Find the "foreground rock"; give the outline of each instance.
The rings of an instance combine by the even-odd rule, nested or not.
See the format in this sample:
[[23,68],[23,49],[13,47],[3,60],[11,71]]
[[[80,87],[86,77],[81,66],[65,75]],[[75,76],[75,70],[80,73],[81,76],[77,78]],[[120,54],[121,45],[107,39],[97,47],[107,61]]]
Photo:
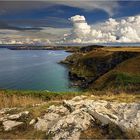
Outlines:
[[22,125],[23,125],[23,122],[20,122],[8,120],[3,122],[4,130],[7,131],[13,130],[13,129]]
[[[16,108],[7,108],[0,110],[0,132],[7,131],[3,133],[5,133],[8,131],[14,130],[18,130],[23,131],[27,128],[34,129],[45,134],[48,139],[50,138],[55,140],[64,139],[76,140],[80,139],[81,134],[87,130],[94,126],[98,126],[99,129],[105,129],[109,128],[110,124],[115,126],[116,129],[119,129],[120,132],[124,134],[130,130],[135,130],[139,135],[140,137],[140,103],[124,103],[112,102],[101,100],[92,100],[95,99],[93,96],[77,96],[70,100],[64,100],[61,105],[52,105],[44,111],[39,113],[43,115],[36,117],[33,116],[31,110],[30,111],[22,111]],[[113,128],[113,132],[115,135],[115,133]],[[10,133],[15,132],[13,131]]]
[[19,112],[21,113],[11,115],[7,117],[7,118],[11,120],[15,120],[20,118],[23,117],[27,117],[29,113],[29,111],[25,111],[23,112]]
[[43,116],[38,118],[38,122],[34,126],[37,130],[41,130],[46,132],[47,136],[52,138],[56,140],[59,139],[75,139],[75,140],[79,139],[81,132],[88,129],[90,126],[96,124],[97,121],[99,121],[101,126],[104,126],[109,124],[112,123],[117,126],[124,132],[128,131],[129,129],[136,130],[139,134],[140,132],[140,103],[128,103],[130,104],[125,103],[109,102],[101,100],[97,101],[92,100],[90,99],[86,99],[86,97],[79,96],[77,97],[76,97],[71,100],[63,101],[63,106],[54,106],[54,105],[49,107],[46,114]]
[[26,121],[28,120],[29,115],[29,111],[23,111],[19,113],[13,114],[9,114],[11,110],[11,112],[14,111],[19,111],[19,108],[4,108],[0,110],[0,124],[3,126],[0,126],[1,127],[3,131],[10,131],[15,129],[19,129],[18,128],[23,126],[23,125],[27,123]]

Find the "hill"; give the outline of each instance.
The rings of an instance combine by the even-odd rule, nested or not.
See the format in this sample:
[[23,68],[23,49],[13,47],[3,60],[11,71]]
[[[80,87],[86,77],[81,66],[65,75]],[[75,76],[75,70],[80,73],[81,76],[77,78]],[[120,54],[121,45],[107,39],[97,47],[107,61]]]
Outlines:
[[67,57],[65,61],[62,62],[68,65],[70,69],[69,74],[70,79],[72,80],[74,84],[72,85],[77,85],[83,87],[81,88],[90,89],[99,89],[99,90],[111,88],[109,89],[115,89],[119,90],[123,89],[129,90],[131,89],[135,91],[139,91],[140,81],[140,65],[139,67],[140,61],[140,48],[126,47],[110,47],[88,46],[86,50],[86,47],[82,48],[77,52]]

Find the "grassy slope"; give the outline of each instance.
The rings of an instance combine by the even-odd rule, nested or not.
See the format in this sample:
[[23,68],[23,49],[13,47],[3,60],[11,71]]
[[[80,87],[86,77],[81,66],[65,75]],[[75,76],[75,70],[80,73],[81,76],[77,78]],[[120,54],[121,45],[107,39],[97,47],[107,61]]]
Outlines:
[[118,65],[113,69],[106,73],[102,76],[97,79],[91,86],[93,88],[99,89],[108,88],[116,88],[125,90],[123,88],[140,91],[140,60],[140,56],[139,56],[127,60],[123,62]]

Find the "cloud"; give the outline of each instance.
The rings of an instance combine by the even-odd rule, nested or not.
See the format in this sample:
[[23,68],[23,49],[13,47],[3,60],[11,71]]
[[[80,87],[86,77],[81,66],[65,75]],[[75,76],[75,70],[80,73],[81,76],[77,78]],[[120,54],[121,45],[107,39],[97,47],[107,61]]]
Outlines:
[[71,23],[72,21],[73,27],[70,34],[65,35],[63,42],[68,43],[98,43],[121,42],[127,42],[125,43],[131,42],[129,43],[136,42],[140,42],[140,32],[139,28],[140,22],[140,16],[138,15],[139,16],[128,17],[123,19],[117,20],[111,18],[107,20],[107,21],[96,26],[97,25],[90,26],[86,21],[85,17],[80,15],[77,15],[70,18]]
[[42,30],[22,30],[0,29],[0,44],[13,44],[11,43],[16,44],[14,43],[19,44],[36,44],[45,45],[52,44],[52,45],[57,42],[58,42],[63,39],[63,35],[70,31],[70,28],[57,28],[47,27],[43,27]]
[[115,10],[119,8],[119,6],[118,2],[114,0],[110,1],[99,1],[91,0],[87,1],[83,0],[74,0],[76,1],[71,0],[69,1],[56,1],[52,3],[62,5],[73,7],[74,7],[86,10],[86,11],[97,10],[97,9],[100,10],[104,11],[110,15],[110,16],[114,15],[115,11]]
[[[0,21],[0,29],[4,29],[15,30],[23,30],[21,31],[28,30],[41,30],[41,28],[40,27],[36,27],[24,26],[26,25],[22,26],[21,24],[13,24],[13,26],[10,22],[9,24],[9,21]],[[16,23],[16,22],[15,21],[15,23]],[[20,25],[20,26],[19,27],[19,25]]]
[[110,15],[111,17],[115,12],[115,10],[119,8],[119,4],[116,0],[108,1],[102,0],[104,1],[87,0],[89,1],[83,0],[72,0],[68,1],[62,0],[61,1],[57,0],[52,0],[34,1],[28,1],[18,0],[16,1],[13,0],[9,1],[0,1],[0,12],[1,14],[5,14],[13,12],[21,12],[33,9],[41,9],[51,7],[58,5],[61,6],[61,5],[66,6],[82,9],[87,11],[96,10],[100,10],[104,11]]

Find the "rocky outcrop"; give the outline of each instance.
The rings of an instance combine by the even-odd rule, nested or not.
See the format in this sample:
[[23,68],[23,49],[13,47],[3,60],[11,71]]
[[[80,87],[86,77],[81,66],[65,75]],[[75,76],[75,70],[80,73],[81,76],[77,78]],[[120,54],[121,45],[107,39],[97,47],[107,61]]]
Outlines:
[[134,129],[138,132],[140,132],[140,116],[139,118],[140,112],[140,103],[128,103],[130,104],[125,103],[109,102],[101,100],[97,101],[90,99],[88,99],[84,96],[77,96],[71,100],[67,100],[63,101],[63,106],[54,106],[54,105],[49,107],[46,114],[43,116],[38,118],[38,122],[34,125],[35,129],[45,131],[47,136],[53,138],[54,140],[61,139],[79,139],[81,132],[88,129],[90,126],[96,124],[97,121],[100,121],[100,126],[105,126],[113,123],[113,124],[117,126],[124,132],[125,132],[130,129]]
[[10,131],[15,129],[19,129],[17,128],[24,126],[24,124],[28,123],[27,122],[26,123],[27,119],[25,119],[29,117],[29,111],[23,111],[19,113],[13,114],[9,114],[15,111],[16,112],[17,110],[18,112],[20,108],[4,108],[0,110],[0,123],[2,126],[0,126],[1,127],[2,127],[2,130],[6,131]]
[[[18,128],[22,128],[27,129],[25,128],[35,129],[35,131],[41,131],[46,134],[46,138],[50,138],[56,140],[63,139],[78,140],[83,132],[84,131],[88,130],[91,126],[97,126],[98,124],[99,129],[106,129],[110,125],[114,124],[113,125],[117,127],[115,128],[121,130],[121,133],[125,133],[124,134],[130,130],[135,130],[135,132],[139,133],[139,138],[140,136],[140,104],[139,102],[135,103],[125,103],[113,102],[102,100],[95,100],[95,98],[91,95],[92,96],[88,96],[80,95],[82,96],[77,96],[70,100],[64,100],[61,105],[52,105],[44,111],[42,115],[37,116],[39,117],[29,116],[33,113],[32,112],[26,111],[21,111],[20,112],[18,108],[7,108],[0,110],[0,132],[2,132],[6,133],[7,131],[11,131],[19,129],[21,131],[23,130]],[[8,111],[14,111],[10,114],[11,112]]]

